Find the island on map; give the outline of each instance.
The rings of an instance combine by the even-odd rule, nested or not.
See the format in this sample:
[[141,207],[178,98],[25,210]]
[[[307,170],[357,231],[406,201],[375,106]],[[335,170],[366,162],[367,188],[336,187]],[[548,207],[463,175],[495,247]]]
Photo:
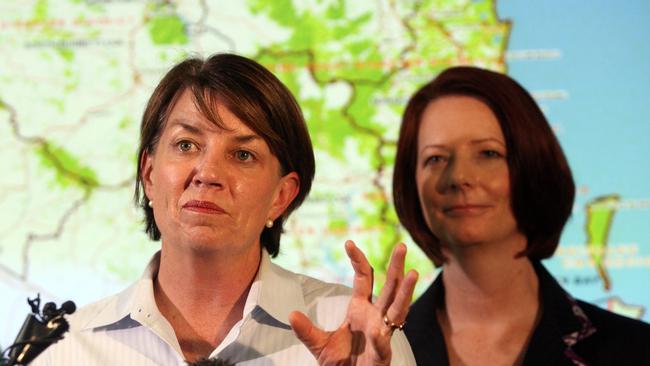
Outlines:
[[588,252],[603,282],[603,286],[605,290],[611,290],[611,281],[607,271],[605,259],[607,254],[607,247],[613,219],[616,212],[616,205],[620,200],[620,196],[616,194],[601,196],[594,199],[587,203],[585,207],[586,214],[585,229],[587,236],[587,240]]

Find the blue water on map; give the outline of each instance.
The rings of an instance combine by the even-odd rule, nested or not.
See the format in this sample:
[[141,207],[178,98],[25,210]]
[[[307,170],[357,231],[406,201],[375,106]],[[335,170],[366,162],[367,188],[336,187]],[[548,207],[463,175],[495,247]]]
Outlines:
[[[582,247],[586,240],[584,205],[600,195],[619,194],[624,205],[615,214],[609,237],[609,248],[636,248],[632,256],[638,263],[607,268],[613,286],[606,292],[595,268],[574,269],[564,266],[561,258],[554,258],[545,262],[567,290],[579,298],[606,306],[606,300],[616,296],[626,304],[645,307],[643,319],[650,322],[650,170],[650,10],[650,2],[643,0],[616,2],[600,0],[586,2],[553,0],[537,1],[506,0],[497,2],[497,11],[500,19],[510,19],[513,23],[509,44],[508,73],[534,94],[552,97],[537,99],[554,128],[569,160],[578,189],[574,213],[561,239],[562,247]],[[550,58],[526,59],[518,57],[522,50],[545,50]]]

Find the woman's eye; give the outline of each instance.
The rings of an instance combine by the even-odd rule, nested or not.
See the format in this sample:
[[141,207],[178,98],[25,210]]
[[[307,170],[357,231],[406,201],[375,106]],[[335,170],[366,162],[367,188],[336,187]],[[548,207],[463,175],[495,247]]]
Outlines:
[[483,152],[482,150],[482,155],[486,157],[501,157],[502,155],[502,154],[494,150],[484,150]]
[[177,143],[177,145],[179,150],[185,152],[192,150],[192,149],[194,146],[194,144],[192,142],[188,141],[181,141]]
[[435,155],[428,157],[425,161],[425,165],[437,164],[438,163],[443,162],[445,158],[443,156],[439,155]]
[[253,157],[251,152],[244,150],[239,150],[235,152],[235,156],[238,160],[243,161],[248,161],[252,159]]

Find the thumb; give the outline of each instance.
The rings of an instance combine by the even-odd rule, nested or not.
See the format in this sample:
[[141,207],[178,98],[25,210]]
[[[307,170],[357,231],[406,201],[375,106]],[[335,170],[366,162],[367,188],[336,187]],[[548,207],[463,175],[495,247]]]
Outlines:
[[299,340],[317,357],[327,343],[329,337],[329,333],[322,330],[315,326],[307,316],[301,312],[297,311],[294,311],[289,314],[289,321],[293,331]]

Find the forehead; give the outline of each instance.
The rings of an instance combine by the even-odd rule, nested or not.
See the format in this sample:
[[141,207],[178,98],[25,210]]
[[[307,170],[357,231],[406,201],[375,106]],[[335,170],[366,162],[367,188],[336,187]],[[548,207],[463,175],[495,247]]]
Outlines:
[[[204,114],[199,107],[191,90],[187,87],[181,94],[176,102],[173,106],[167,119],[165,130],[173,126],[182,124],[186,125],[190,125],[203,130],[207,130],[222,133],[231,133],[253,135],[258,136],[258,134],[242,121],[223,104],[217,101],[212,111],[213,120]],[[210,100],[206,98],[206,102]]]
[[498,120],[490,108],[483,102],[476,98],[467,96],[445,96],[434,100],[428,104],[422,114],[418,141],[436,141],[445,142],[466,139],[483,139],[492,138],[504,142],[504,136]]

